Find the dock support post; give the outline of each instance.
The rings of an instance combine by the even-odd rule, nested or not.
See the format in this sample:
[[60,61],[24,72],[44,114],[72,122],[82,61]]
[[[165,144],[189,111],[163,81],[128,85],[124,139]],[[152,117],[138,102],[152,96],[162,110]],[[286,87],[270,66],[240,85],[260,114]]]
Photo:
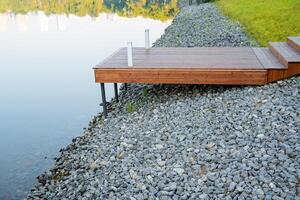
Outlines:
[[[132,67],[133,65],[133,57],[132,53],[133,55],[132,46],[132,42],[128,42],[127,45],[127,55],[128,67]],[[124,85],[125,91],[127,91],[128,87],[126,82]]]
[[114,88],[115,98],[116,102],[119,102],[118,95],[118,87],[117,83],[114,83]]
[[149,29],[146,29],[145,32],[145,48],[148,49],[150,48],[150,42]]
[[105,91],[105,87],[104,83],[100,83],[101,90],[102,102],[103,111],[104,117],[105,119],[107,116],[107,105]]
[[128,42],[127,45],[127,56],[128,66],[131,67],[133,66],[133,62],[132,47],[132,42]]

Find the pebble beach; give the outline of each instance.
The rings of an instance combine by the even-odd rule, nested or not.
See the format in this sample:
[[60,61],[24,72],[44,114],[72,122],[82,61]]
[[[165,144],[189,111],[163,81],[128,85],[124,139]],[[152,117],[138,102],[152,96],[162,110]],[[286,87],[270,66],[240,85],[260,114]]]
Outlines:
[[[262,86],[220,86],[198,85],[155,85],[129,84],[126,91],[121,86],[119,102],[111,101],[107,120],[100,114],[94,118],[81,136],[73,139],[71,144],[61,149],[52,168],[37,178],[37,182],[26,199],[80,199],[84,200],[97,199],[119,199],[138,200],[142,199],[161,200],[206,199],[261,199],[280,200],[285,199],[300,200],[300,77],[293,78]],[[258,46],[257,42],[247,34],[241,25],[223,16],[215,4],[209,3],[197,5],[188,5],[181,3],[181,10],[162,36],[154,43],[154,47],[227,47]]]

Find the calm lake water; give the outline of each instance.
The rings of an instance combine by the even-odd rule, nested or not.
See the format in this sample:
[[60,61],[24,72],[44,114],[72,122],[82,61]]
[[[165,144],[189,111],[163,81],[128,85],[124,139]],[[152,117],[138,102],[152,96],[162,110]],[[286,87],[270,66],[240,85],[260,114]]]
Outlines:
[[[144,29],[150,29],[151,41],[154,42],[171,22],[136,17],[130,18],[120,17],[114,14],[101,14],[97,17],[68,15],[46,15],[42,12],[31,12],[21,15],[10,12],[0,14],[0,157],[0,199],[20,199],[25,197],[27,192],[36,182],[35,177],[50,167],[53,163],[53,158],[57,155],[60,148],[70,143],[72,138],[82,134],[82,129],[87,126],[92,117],[100,111],[100,86],[94,83],[92,67],[121,46],[126,46],[127,41],[132,41],[134,46],[144,46]],[[107,95],[110,99],[113,94],[112,86],[108,85]]]

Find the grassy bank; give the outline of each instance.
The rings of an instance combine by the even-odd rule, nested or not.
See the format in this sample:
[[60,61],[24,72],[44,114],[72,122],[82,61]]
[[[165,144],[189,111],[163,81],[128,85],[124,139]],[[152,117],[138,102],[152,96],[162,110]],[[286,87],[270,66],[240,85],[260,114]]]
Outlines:
[[235,20],[239,21],[256,40],[263,46],[267,46],[269,41],[285,41],[287,36],[300,35],[300,0],[219,0],[217,4],[225,14]]

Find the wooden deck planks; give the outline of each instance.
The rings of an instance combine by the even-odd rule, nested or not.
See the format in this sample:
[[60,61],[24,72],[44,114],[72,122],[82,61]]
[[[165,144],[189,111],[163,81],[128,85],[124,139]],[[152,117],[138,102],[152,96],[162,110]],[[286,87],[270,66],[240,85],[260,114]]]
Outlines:
[[294,37],[296,36],[292,37],[288,37],[288,41],[287,41],[289,45],[295,49],[300,52],[300,37]]
[[258,59],[261,63],[265,69],[286,69],[288,68],[281,63],[279,61],[272,53],[268,48],[253,48],[253,50],[256,55]]
[[[139,48],[133,48],[133,68],[183,68],[212,69],[263,69],[263,67],[256,57],[256,56],[251,48],[153,48],[149,49]],[[101,68],[128,68],[127,63],[127,53],[126,48],[122,48],[109,59],[101,63],[95,67],[96,69]]]
[[[278,55],[273,53],[274,50],[270,50],[265,48],[220,48],[215,47],[211,48],[153,48],[149,49],[141,48],[133,48],[133,67],[127,67],[127,48],[122,48],[117,51],[98,65],[94,67],[95,78],[96,82],[107,83],[143,83],[158,84],[162,83],[171,84],[213,84],[236,85],[261,85],[295,75],[300,73],[300,61],[287,65],[282,60],[278,60]],[[298,54],[293,54],[292,59],[298,60]],[[284,47],[285,54],[289,47]],[[290,54],[286,54],[288,55],[290,59]]]
[[285,42],[271,42],[270,45],[270,49],[273,54],[278,58],[281,63],[282,63],[287,67],[288,67],[290,63],[296,63],[300,61],[300,52],[299,52],[295,49],[289,45]]

